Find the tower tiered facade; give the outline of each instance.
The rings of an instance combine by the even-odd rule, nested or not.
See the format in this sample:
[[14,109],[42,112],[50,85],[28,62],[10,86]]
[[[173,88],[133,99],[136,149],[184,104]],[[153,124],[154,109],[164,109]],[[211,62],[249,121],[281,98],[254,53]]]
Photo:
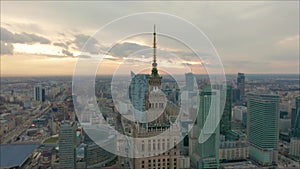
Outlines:
[[179,126],[174,123],[171,119],[180,110],[168,109],[167,100],[165,94],[161,90],[161,82],[162,78],[158,72],[156,60],[156,37],[155,26],[153,35],[154,39],[153,48],[153,59],[151,75],[150,74],[148,82],[149,84],[149,90],[145,97],[146,99],[145,109],[146,115],[146,123],[136,122],[133,127],[133,137],[138,141],[135,141],[135,147],[134,151],[135,155],[135,159],[133,161],[133,166],[140,169],[147,168],[156,168],[161,169],[166,168],[179,169],[179,161],[180,153],[178,144],[180,140],[180,130]]

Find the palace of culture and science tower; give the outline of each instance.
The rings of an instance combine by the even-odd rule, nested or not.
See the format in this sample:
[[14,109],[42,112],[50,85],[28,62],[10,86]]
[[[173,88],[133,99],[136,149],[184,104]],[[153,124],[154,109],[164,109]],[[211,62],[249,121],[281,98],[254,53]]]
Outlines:
[[143,168],[154,169],[179,169],[179,164],[180,150],[178,144],[180,140],[180,127],[175,122],[176,118],[179,114],[179,108],[173,105],[169,105],[167,101],[165,94],[161,91],[161,82],[162,78],[158,72],[156,58],[156,38],[155,25],[154,30],[153,37],[154,35],[153,50],[153,59],[151,75],[147,77],[148,86],[148,91],[144,93],[145,101],[143,104],[145,112],[144,117],[146,119],[145,123],[143,122],[136,122],[132,124],[132,137],[134,137],[136,141],[134,143],[134,152],[133,167],[143,169]]

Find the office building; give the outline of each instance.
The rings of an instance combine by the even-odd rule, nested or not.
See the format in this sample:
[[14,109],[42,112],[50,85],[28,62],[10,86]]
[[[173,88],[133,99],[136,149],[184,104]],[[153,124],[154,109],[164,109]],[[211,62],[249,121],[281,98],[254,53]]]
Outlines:
[[236,122],[241,122],[243,117],[243,112],[246,112],[247,110],[247,108],[243,106],[234,106],[232,110],[232,120]]
[[295,137],[300,138],[300,96],[298,96],[297,98],[296,96],[295,103],[295,108],[292,109],[291,120],[292,137]]
[[247,107],[243,106],[235,106],[233,109],[232,114],[233,112],[232,116],[234,121],[242,122],[244,120],[242,119],[246,119],[247,118],[243,116],[247,116]]
[[141,121],[145,122],[145,112],[146,96],[148,92],[149,88],[148,81],[149,75],[145,74],[134,74],[132,71],[131,76],[131,83],[129,89],[129,97],[134,109],[134,117],[137,121]]
[[[101,144],[99,145],[94,142],[96,141],[97,143],[98,138],[95,137],[95,135],[93,139],[91,139],[89,135],[84,131],[83,132],[85,147],[85,160],[87,169],[101,168],[103,166],[111,161],[116,158],[116,155],[108,151],[107,151],[100,146],[102,146],[106,147],[111,145],[112,146],[116,146],[112,144],[115,142],[114,137],[111,137],[111,136],[107,131],[103,130],[104,131],[97,130],[91,128],[86,130],[95,130],[94,132],[99,134],[96,135],[98,136],[100,141],[101,139]],[[107,140],[103,140],[103,138],[107,138]]]
[[284,119],[288,118],[288,113],[289,115],[288,111],[280,111],[280,119]]
[[45,90],[46,89],[42,88],[42,86],[38,86],[34,87],[34,99],[35,101],[44,102],[45,100]]
[[286,132],[288,135],[288,132],[291,128],[291,119],[286,119],[288,118],[285,119],[281,119],[280,117],[279,122],[279,132]]
[[186,89],[188,91],[193,91],[194,89],[194,82],[195,84],[194,78],[194,74],[192,73],[186,73],[185,75]]
[[297,158],[300,158],[300,138],[293,137],[295,138],[291,138],[290,144],[289,155],[293,156]]
[[263,166],[269,166],[273,165],[277,163],[278,155],[278,150],[277,150],[279,133],[278,129],[279,109],[279,99],[280,99],[278,95],[260,94],[250,93],[248,96],[248,116],[247,120],[248,124],[247,125],[249,144],[249,154],[250,158],[258,163]]
[[238,88],[234,88],[233,90],[232,88],[232,102],[235,103],[239,102],[240,100],[240,90]]
[[243,99],[241,98],[245,97],[245,77],[244,73],[238,73],[237,82],[237,88],[239,89],[240,95],[240,99]]
[[221,134],[226,136],[226,135],[231,129],[231,125],[232,103],[232,88],[231,86],[227,86],[226,97],[225,104],[222,116],[220,123],[220,132]]
[[[200,99],[199,110],[197,120],[197,125],[200,133],[202,133],[202,137],[207,139],[203,142],[198,142],[198,144],[196,156],[198,156],[198,160],[196,157],[196,161],[192,162],[195,168],[218,168],[219,164],[219,142],[220,132],[218,122],[220,118],[220,104],[218,104],[218,100],[220,97],[220,91],[215,89],[211,89],[207,86],[200,94]],[[212,120],[207,120],[211,108]],[[207,127],[206,130],[204,124],[206,123]],[[215,104],[211,106],[211,102]]]
[[59,147],[59,167],[62,168],[76,168],[76,133],[77,125],[73,122],[67,121],[63,121],[60,123],[59,132],[59,137],[58,141]]
[[239,141],[224,141],[220,143],[219,152],[219,160],[223,162],[233,161],[237,161],[244,160],[248,159],[249,155],[248,150],[248,146],[246,141],[242,141],[238,140]]

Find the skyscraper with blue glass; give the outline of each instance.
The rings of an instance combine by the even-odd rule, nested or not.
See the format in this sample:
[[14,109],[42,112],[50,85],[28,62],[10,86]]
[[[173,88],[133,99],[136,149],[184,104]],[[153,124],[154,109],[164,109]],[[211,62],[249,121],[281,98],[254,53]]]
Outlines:
[[136,120],[141,121],[145,121],[146,96],[148,92],[149,88],[148,79],[149,79],[149,75],[147,74],[134,74],[132,71],[131,76],[131,83],[129,87],[129,97],[132,104],[134,108],[134,116]]

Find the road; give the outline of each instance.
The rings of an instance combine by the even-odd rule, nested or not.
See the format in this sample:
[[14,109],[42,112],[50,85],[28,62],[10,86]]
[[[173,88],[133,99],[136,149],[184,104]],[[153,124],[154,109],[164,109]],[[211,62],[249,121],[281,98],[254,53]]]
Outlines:
[[280,154],[279,155],[279,164],[278,168],[292,168],[290,169],[294,168],[298,168],[300,167],[300,163],[295,161]]
[[42,107],[40,106],[35,110],[34,110],[33,114],[37,114],[27,119],[23,124],[16,127],[16,128],[5,135],[1,137],[1,144],[9,144],[15,141],[14,140],[14,139],[19,136],[23,133],[29,128],[31,124],[33,119],[35,119],[39,117],[44,113],[49,110],[51,106],[50,102],[48,102],[48,106],[42,110],[38,110]]

